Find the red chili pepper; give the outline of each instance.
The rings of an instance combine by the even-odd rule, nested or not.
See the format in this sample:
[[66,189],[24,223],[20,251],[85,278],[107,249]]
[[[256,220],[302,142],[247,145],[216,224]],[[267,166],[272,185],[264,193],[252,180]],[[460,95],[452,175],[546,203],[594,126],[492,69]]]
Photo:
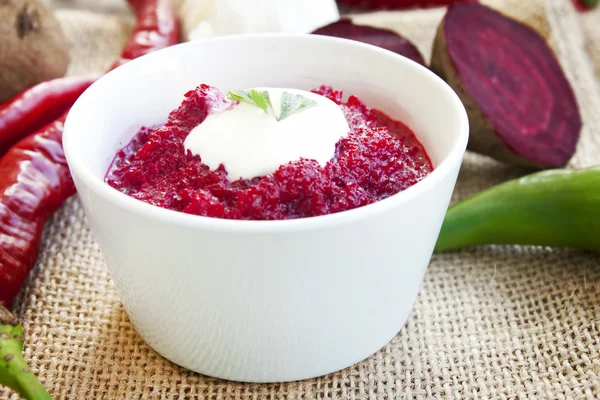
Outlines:
[[[20,141],[7,152],[0,160],[0,303],[10,304],[21,288],[29,272],[35,264],[39,250],[42,230],[46,221],[75,190],[65,158],[62,146],[63,124],[67,115],[66,111],[60,118]],[[131,0],[132,7],[136,10],[139,20],[129,42],[120,59],[113,68],[133,58],[176,43],[178,37],[176,16],[169,0]]]
[[112,66],[115,68],[133,59],[152,52],[175,44],[179,42],[179,26],[174,7],[170,0],[129,0],[128,2],[137,17],[137,21],[133,29],[131,36],[124,49],[120,59]]
[[62,147],[62,139],[63,123],[66,117],[66,112],[61,118],[22,140],[10,149],[0,160],[0,303],[9,304],[18,292],[37,258],[43,226],[50,215],[56,211],[67,198],[74,194],[75,190],[64,155]]
[[97,79],[99,75],[87,75],[89,76],[68,77],[60,78],[38,84],[28,89],[9,101],[0,105],[0,156],[19,140],[56,119],[74,104],[77,98]]
[[343,5],[365,9],[397,9],[420,8],[426,8],[442,6],[447,6],[455,3],[464,2],[474,2],[478,0],[338,0],[338,3]]

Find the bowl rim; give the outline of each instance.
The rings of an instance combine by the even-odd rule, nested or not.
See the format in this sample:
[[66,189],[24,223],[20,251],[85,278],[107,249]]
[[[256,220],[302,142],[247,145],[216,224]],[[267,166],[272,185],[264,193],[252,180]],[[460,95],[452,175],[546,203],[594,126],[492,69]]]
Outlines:
[[[330,227],[376,216],[385,211],[410,201],[433,189],[451,175],[456,165],[461,163],[467,145],[469,133],[469,124],[466,110],[458,96],[450,86],[429,69],[403,56],[379,47],[347,39],[321,35],[278,33],[256,33],[224,36],[181,43],[137,58],[109,72],[91,85],[74,104],[65,121],[63,135],[63,146],[68,165],[72,174],[97,195],[127,211],[148,218],[172,225],[223,231],[266,233],[310,230]],[[325,215],[285,220],[241,220],[225,219],[195,215],[167,209],[147,203],[129,196],[111,187],[93,174],[76,150],[76,133],[70,127],[72,119],[72,112],[77,110],[95,86],[101,85],[108,76],[135,68],[155,58],[169,57],[169,53],[179,51],[183,47],[201,46],[202,42],[222,42],[256,40],[278,37],[287,40],[308,40],[330,42],[340,46],[355,47],[362,47],[370,51],[409,65],[414,72],[436,82],[440,90],[447,92],[459,122],[458,135],[449,152],[434,170],[414,185],[383,200],[353,209]]]

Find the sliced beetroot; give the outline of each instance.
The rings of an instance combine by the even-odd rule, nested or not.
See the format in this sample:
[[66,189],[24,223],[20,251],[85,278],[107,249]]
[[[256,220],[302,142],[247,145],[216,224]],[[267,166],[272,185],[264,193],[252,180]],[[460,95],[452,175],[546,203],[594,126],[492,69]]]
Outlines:
[[380,9],[399,9],[422,8],[426,8],[443,6],[447,6],[455,3],[464,2],[473,2],[478,0],[337,0],[340,5],[367,10]]
[[542,36],[529,27],[477,3],[461,3],[450,7],[438,30],[433,51],[431,69],[450,84],[462,100],[468,112],[471,128],[469,149],[492,157],[502,161],[543,168],[564,166],[574,154],[582,124],[578,107],[573,91],[552,51]]
[[391,30],[360,25],[356,25],[349,19],[342,19],[338,21],[315,30],[313,34],[323,35],[349,39],[377,46],[391,51],[406,57],[422,65],[425,65],[424,59],[416,47],[408,40]]

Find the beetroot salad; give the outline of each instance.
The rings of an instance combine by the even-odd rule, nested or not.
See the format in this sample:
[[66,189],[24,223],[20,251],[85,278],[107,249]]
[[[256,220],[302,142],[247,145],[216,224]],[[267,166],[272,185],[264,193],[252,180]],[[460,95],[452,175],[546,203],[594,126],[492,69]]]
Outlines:
[[358,97],[350,96],[346,102],[342,101],[342,92],[324,85],[313,92],[329,99],[339,106],[348,124],[349,132],[336,143],[331,159],[324,166],[312,159],[297,159],[281,165],[271,174],[229,181],[226,166],[221,164],[215,170],[203,163],[201,154],[194,155],[184,147],[185,138],[212,113],[225,112],[237,103],[215,88],[204,84],[188,92],[180,106],[170,114],[166,123],[157,129],[142,128],[125,147],[118,151],[104,179],[112,187],[132,197],[153,205],[190,214],[219,218],[246,220],[281,220],[325,215],[361,207],[389,197],[417,183],[432,171],[432,165],[422,145],[406,125],[375,109],[369,109]]

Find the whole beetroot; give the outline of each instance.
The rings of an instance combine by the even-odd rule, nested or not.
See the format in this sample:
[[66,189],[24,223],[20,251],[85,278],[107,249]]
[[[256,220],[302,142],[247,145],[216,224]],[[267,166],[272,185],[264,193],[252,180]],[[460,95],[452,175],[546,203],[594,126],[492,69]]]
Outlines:
[[425,65],[424,59],[415,45],[408,40],[391,30],[362,25],[356,25],[349,19],[343,18],[338,21],[319,28],[312,33],[316,34],[344,38],[354,40],[373,45],[386,49],[406,57],[422,65]]
[[338,4],[367,10],[378,9],[397,9],[420,8],[424,8],[446,6],[459,2],[478,1],[476,0],[338,0]]
[[66,72],[69,60],[68,53],[68,44],[59,24],[53,13],[42,0],[5,0],[0,2],[0,102],[12,98],[27,88],[41,82],[63,76]]
[[451,6],[438,29],[433,49],[431,69],[449,83],[461,98],[467,110],[471,127],[471,133],[468,148],[501,161],[540,168],[563,167],[574,154],[582,125],[579,109],[573,91],[554,54],[544,39],[531,28],[478,3],[462,3]]

